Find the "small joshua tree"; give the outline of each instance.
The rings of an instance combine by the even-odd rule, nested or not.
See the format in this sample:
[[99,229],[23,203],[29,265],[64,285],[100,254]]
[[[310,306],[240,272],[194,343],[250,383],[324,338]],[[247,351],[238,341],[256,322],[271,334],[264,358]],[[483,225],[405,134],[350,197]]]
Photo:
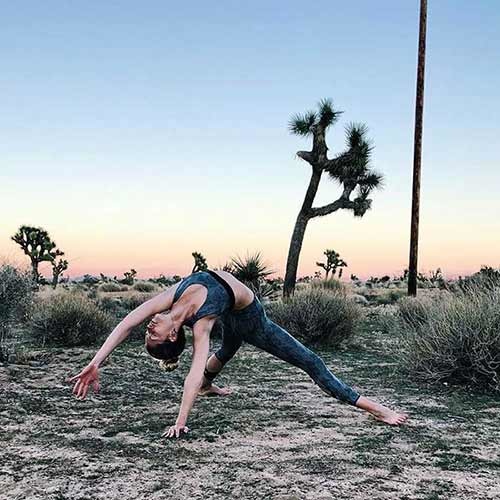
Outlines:
[[328,258],[326,263],[317,262],[316,265],[324,269],[326,274],[326,280],[330,272],[332,272],[332,277],[334,277],[338,268],[339,268],[339,280],[342,275],[343,267],[347,267],[347,263],[342,259],[340,257],[339,253],[333,250],[327,249],[323,254]]
[[40,227],[35,227],[24,225],[18,229],[15,235],[11,237],[22,249],[26,255],[30,258],[31,262],[33,276],[35,283],[39,284],[44,281],[39,273],[38,267],[41,262],[53,262],[59,256],[63,256],[64,252],[56,248],[56,243],[52,241],[47,231]]
[[207,262],[205,257],[200,253],[196,251],[192,253],[192,257],[194,258],[194,265],[192,270],[191,273],[193,273],[201,271],[206,271],[208,268]]
[[[297,156],[311,165],[311,176],[307,190],[295,224],[289,248],[283,292],[286,298],[294,292],[300,253],[307,225],[310,219],[327,215],[341,209],[351,210],[356,217],[361,217],[371,208],[372,200],[368,197],[374,188],[381,187],[383,176],[371,169],[370,161],[373,147],[367,137],[367,127],[362,124],[351,124],[346,128],[347,150],[329,159],[325,136],[329,127],[336,123],[342,112],[334,110],[331,100],[321,100],[316,111],[310,111],[302,115],[295,115],[290,122],[290,131],[294,134],[312,138],[312,149],[308,151],[298,151]],[[323,172],[328,173],[329,177],[341,185],[342,193],[338,199],[321,207],[312,207]]]
[[132,268],[131,270],[123,273],[124,277],[120,282],[127,285],[133,285],[134,283],[135,276],[137,275],[137,271],[136,270]]
[[58,259],[60,260],[53,259],[55,260],[51,261],[53,274],[52,285],[52,286],[55,290],[59,281],[59,277],[61,276],[64,271],[68,269],[68,261],[63,259]]

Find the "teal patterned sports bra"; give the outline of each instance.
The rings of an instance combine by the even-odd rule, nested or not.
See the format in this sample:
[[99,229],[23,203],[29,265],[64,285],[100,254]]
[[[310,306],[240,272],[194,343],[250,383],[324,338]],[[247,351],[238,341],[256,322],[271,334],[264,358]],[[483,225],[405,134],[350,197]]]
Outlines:
[[207,296],[205,301],[195,314],[184,321],[184,324],[192,328],[196,321],[206,316],[211,315],[219,316],[234,308],[235,301],[234,292],[228,283],[215,272],[209,270],[194,273],[184,278],[178,286],[175,292],[173,303],[177,301],[185,290],[191,285],[196,284],[200,284],[206,287],[207,291]]

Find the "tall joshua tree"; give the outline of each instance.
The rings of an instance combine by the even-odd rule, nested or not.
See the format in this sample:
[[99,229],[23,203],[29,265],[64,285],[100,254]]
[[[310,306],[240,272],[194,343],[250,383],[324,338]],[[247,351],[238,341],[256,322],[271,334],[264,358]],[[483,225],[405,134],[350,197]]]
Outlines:
[[47,231],[40,227],[35,227],[22,225],[11,239],[20,245],[25,254],[30,258],[34,280],[37,284],[41,282],[41,278],[38,269],[39,264],[44,261],[53,262],[56,257],[64,255],[64,252],[56,248],[56,243],[52,241]]
[[[370,163],[373,146],[367,138],[367,127],[362,124],[350,123],[346,129],[346,150],[329,159],[325,136],[329,127],[336,123],[342,112],[334,110],[331,100],[325,99],[319,102],[317,111],[309,111],[302,115],[294,115],[289,124],[290,131],[294,134],[312,138],[312,151],[298,151],[297,156],[311,165],[311,176],[302,206],[297,217],[290,244],[287,262],[283,292],[285,298],[294,292],[300,253],[306,228],[310,219],[327,215],[342,209],[351,210],[356,217],[362,217],[371,207],[372,200],[368,197],[373,189],[382,186],[383,175],[372,170]],[[323,172],[327,173],[331,179],[339,183],[342,189],[342,193],[337,200],[320,207],[312,207]]]

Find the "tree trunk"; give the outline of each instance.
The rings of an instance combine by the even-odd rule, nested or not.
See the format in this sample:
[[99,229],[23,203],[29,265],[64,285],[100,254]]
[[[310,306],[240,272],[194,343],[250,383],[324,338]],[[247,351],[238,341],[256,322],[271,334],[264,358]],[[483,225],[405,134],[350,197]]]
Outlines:
[[286,270],[284,282],[283,297],[286,298],[293,294],[295,287],[300,254],[307,225],[310,218],[310,212],[321,178],[322,170],[313,167],[313,170],[308,188],[304,200],[303,204],[297,218],[291,240],[288,254]]
[[40,278],[38,270],[38,262],[34,260],[31,261],[33,277],[36,288],[38,288]]
[[408,283],[408,294],[416,297],[417,291],[417,272],[418,250],[419,217],[420,203],[420,189],[421,167],[423,120],[424,94],[424,87],[426,44],[427,1],[427,0],[420,0],[420,18],[419,37],[418,60],[415,115],[414,150],[413,175],[412,211],[411,218],[411,232]]
[[307,225],[309,219],[303,215],[301,210],[297,218],[290,244],[287,261],[286,272],[284,281],[283,296],[286,298],[293,294],[295,288],[299,258]]

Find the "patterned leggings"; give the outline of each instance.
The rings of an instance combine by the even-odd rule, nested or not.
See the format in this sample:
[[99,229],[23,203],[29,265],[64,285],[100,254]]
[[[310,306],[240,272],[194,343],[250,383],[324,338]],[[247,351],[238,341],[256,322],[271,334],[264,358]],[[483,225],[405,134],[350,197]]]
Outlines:
[[325,392],[341,401],[355,405],[360,395],[352,388],[336,377],[326,366],[320,357],[301,343],[281,327],[268,318],[259,300],[255,298],[253,302],[242,310],[230,312],[221,317],[224,324],[223,340],[220,349],[214,353],[218,360],[224,365],[233,357],[244,341],[265,351],[284,361],[301,369],[308,374],[317,385]]

